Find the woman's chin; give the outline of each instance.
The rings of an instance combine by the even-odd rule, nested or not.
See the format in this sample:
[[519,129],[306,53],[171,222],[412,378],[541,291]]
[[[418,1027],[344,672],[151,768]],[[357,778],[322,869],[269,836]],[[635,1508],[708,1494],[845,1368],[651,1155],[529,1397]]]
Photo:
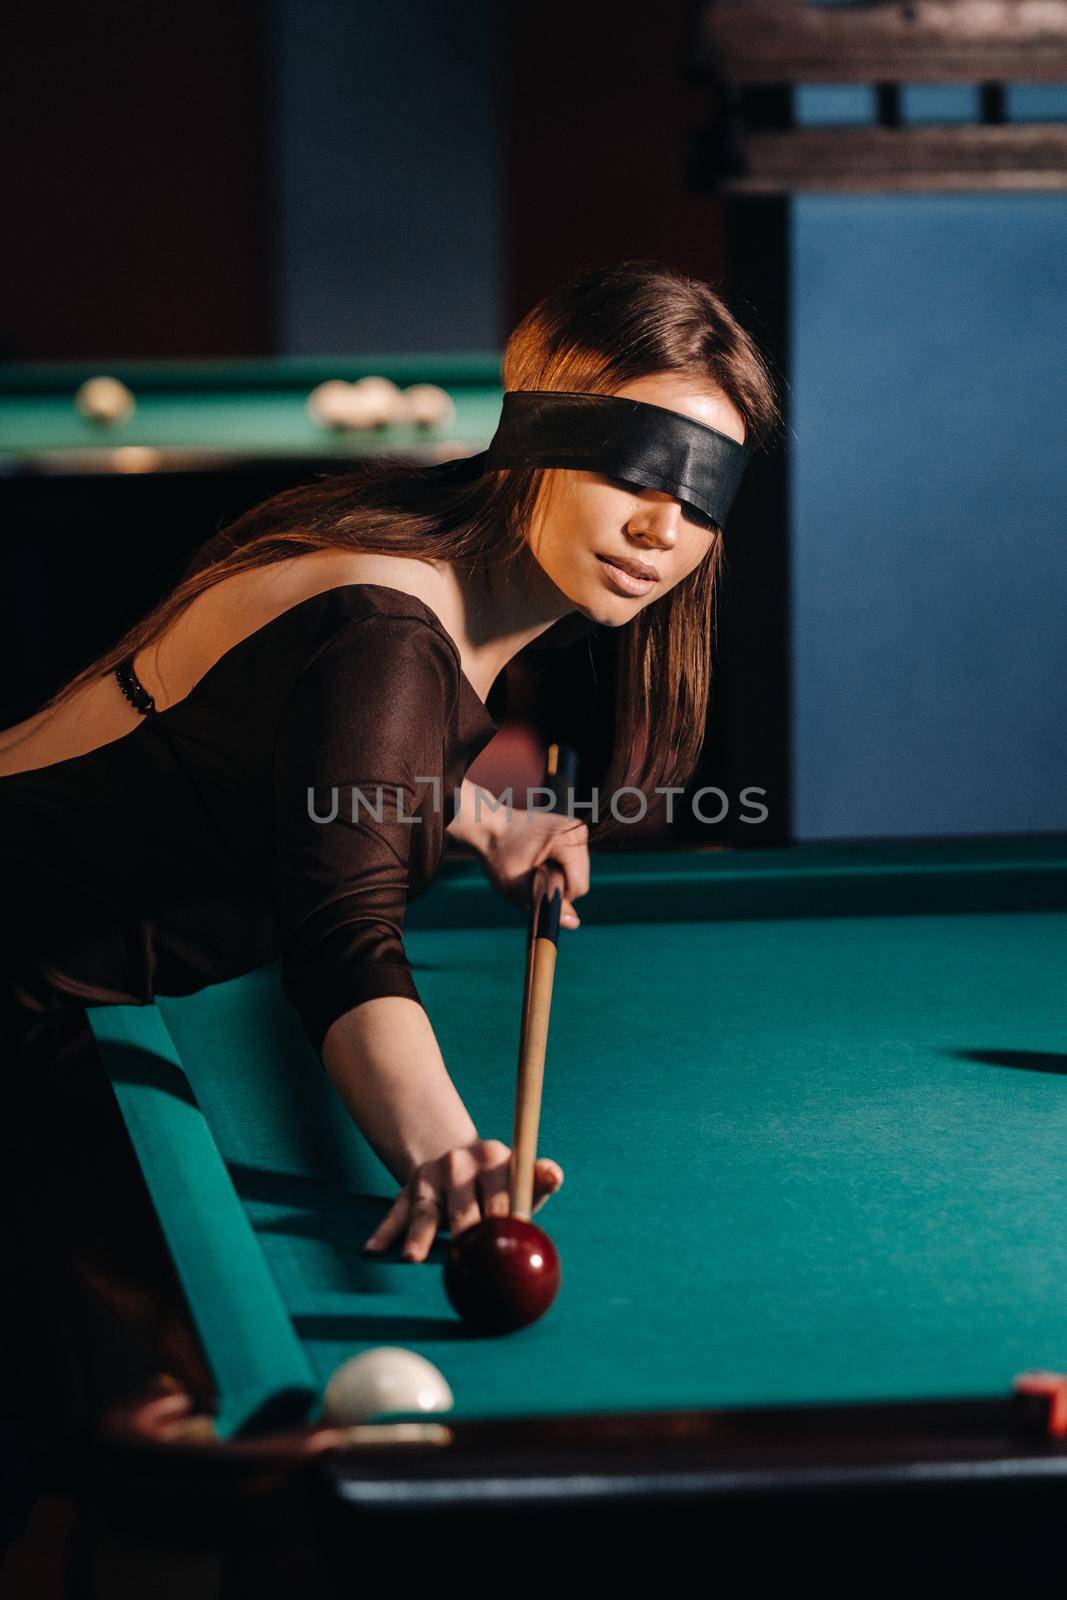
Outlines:
[[557,589],[564,595],[576,611],[591,624],[612,628],[620,627],[631,621],[642,607],[642,598],[620,595],[612,592],[597,569],[596,580],[590,583],[588,574],[548,574]]
[[591,597],[588,593],[575,601],[576,609],[590,622],[600,626],[616,628],[624,625],[633,620],[643,606],[633,600],[601,593]]

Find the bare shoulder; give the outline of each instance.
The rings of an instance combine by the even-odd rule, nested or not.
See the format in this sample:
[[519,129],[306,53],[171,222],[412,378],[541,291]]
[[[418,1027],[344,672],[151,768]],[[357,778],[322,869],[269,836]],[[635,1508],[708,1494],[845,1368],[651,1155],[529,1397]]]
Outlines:
[[[133,661],[138,677],[161,711],[184,699],[204,674],[230,649],[292,607],[331,588],[354,583],[381,584],[415,596],[440,615],[448,600],[444,568],[408,557],[332,550],[311,552],[225,578],[194,599],[158,639],[138,651]],[[113,675],[85,684],[60,705],[0,732],[0,776],[52,764],[121,738],[140,724],[141,718],[123,696]]]
[[142,719],[123,696],[115,679],[111,677],[84,684],[58,706],[37,712],[23,722],[0,732],[0,777],[40,769],[83,754],[122,737],[137,727]]
[[224,653],[283,613],[310,597],[340,586],[355,583],[379,583],[415,595],[433,608],[442,583],[436,569],[414,558],[341,551],[312,552],[225,578],[196,598],[158,640],[145,647],[134,659],[138,676],[161,710],[183,698]]

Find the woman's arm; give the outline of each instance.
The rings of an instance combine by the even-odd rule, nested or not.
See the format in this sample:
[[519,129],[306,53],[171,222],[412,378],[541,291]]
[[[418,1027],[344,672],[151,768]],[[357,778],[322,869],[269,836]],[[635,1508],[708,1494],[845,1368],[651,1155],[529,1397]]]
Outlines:
[[349,1113],[385,1166],[402,1185],[420,1165],[477,1138],[477,1130],[449,1076],[425,1008],[404,996],[381,996],[344,1013],[330,1026],[323,1043],[323,1062]]
[[[450,1079],[411,973],[402,935],[416,828],[425,826],[441,755],[441,733],[456,671],[448,646],[429,629],[408,619],[375,618],[373,626],[359,621],[342,629],[302,672],[286,703],[275,742],[275,897],[279,920],[283,985],[352,1118],[404,1189],[369,1243],[375,1249],[402,1240],[406,1259],[424,1260],[441,1225],[457,1229],[508,1208],[508,1147],[481,1140]],[[340,799],[351,789],[378,790],[386,797],[379,817],[364,808],[354,815]],[[547,1162],[539,1188],[542,1196],[558,1186],[562,1174]]]
[[[353,1008],[334,1021],[325,1035],[322,1061],[348,1112],[373,1149],[403,1187],[390,1212],[366,1242],[368,1251],[383,1250],[405,1235],[403,1258],[412,1261],[425,1260],[440,1228],[447,1225],[453,1234],[489,1215],[507,1214],[510,1149],[498,1140],[482,1141],[447,1071],[428,1017],[421,1005],[403,996],[381,996]],[[563,1173],[556,1163],[541,1158],[535,1166],[535,1198],[539,1204],[561,1186]]]
[[485,854],[491,840],[507,826],[509,813],[505,804],[499,804],[490,791],[468,779],[463,779],[460,790],[459,805],[455,816],[446,831],[450,837],[471,847],[481,855]]

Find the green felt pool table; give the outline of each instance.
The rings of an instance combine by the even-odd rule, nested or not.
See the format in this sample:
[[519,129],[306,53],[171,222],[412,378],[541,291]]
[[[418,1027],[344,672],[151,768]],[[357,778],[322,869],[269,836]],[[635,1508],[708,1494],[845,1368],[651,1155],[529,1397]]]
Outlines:
[[[440,1265],[364,1259],[359,1248],[395,1187],[341,1112],[270,967],[191,996],[92,1012],[93,1028],[185,1295],[189,1340],[168,1342],[173,1373],[188,1353],[197,1430],[177,1441],[119,1393],[118,1432],[146,1484],[153,1458],[205,1473],[306,1437],[328,1376],[349,1355],[379,1344],[410,1346],[441,1367],[455,1394],[455,1412],[402,1433],[385,1421],[312,1461],[295,1452],[304,1479],[337,1518],[498,1509],[689,1507],[751,1496],[1022,1483],[1067,1495],[1064,1379],[1012,1394],[1023,1372],[1067,1373],[1067,839],[802,846],[781,852],[598,853],[580,930],[561,939],[540,1143],[567,1171],[565,1186],[540,1215],[563,1257],[562,1293],[542,1322],[507,1338],[472,1337],[458,1323],[443,1293]],[[454,860],[409,911],[408,945],[416,979],[454,1076],[484,1134],[509,1137],[524,950],[522,915],[494,895],[472,863]]]

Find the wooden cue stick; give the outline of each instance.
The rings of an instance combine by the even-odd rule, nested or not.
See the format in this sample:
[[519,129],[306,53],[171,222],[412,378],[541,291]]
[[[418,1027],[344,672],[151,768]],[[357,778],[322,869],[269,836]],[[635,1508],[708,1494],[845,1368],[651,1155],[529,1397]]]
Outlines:
[[[528,1221],[532,1213],[536,1151],[557,947],[565,877],[559,867],[550,861],[535,870],[531,893],[510,1176],[510,1207],[512,1214]],[[546,786],[554,788],[557,806],[560,799],[558,745],[549,747]]]

